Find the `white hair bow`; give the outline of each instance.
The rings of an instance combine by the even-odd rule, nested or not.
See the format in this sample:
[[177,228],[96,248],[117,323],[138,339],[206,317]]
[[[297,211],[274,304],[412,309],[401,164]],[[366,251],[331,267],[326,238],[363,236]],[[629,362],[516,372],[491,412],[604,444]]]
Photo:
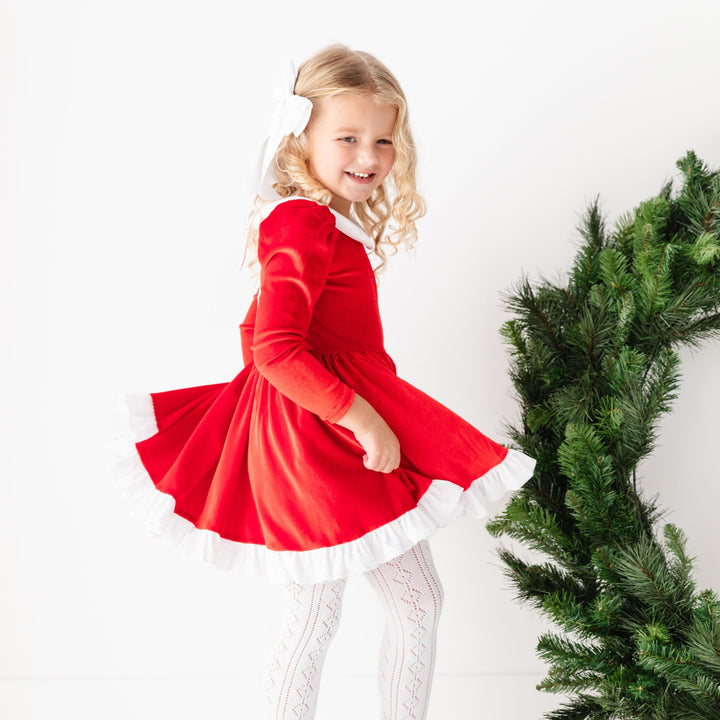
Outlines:
[[277,104],[271,117],[266,137],[260,153],[260,159],[257,175],[257,192],[264,200],[277,200],[279,196],[272,187],[277,181],[272,162],[276,152],[284,137],[292,133],[296,137],[300,135],[308,124],[313,107],[312,103],[308,98],[294,94],[294,87],[297,76],[297,70],[294,63],[290,63],[283,89],[275,93]]

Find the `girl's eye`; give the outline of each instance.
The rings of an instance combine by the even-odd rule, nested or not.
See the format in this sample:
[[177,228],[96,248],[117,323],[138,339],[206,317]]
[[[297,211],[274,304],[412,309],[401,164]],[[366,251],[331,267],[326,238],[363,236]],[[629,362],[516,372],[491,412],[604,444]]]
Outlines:
[[[357,141],[355,137],[351,136],[343,137],[339,138],[340,142],[351,143],[356,143]],[[381,139],[377,141],[379,145],[380,144],[392,145],[392,141],[388,139]]]

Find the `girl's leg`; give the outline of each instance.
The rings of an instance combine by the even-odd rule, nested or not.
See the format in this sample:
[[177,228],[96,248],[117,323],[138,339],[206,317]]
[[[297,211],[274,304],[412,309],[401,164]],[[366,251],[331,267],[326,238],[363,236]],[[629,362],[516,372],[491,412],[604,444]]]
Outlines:
[[423,540],[402,555],[364,574],[377,593],[386,611],[387,620],[379,666],[379,679],[383,720],[425,720],[427,712],[435,661],[436,632],[444,596],[427,540]]
[[336,632],[340,618],[346,579],[331,582],[305,585],[292,582],[285,587],[290,601],[289,613],[280,642],[266,670],[266,716],[268,720],[314,720],[321,672],[328,647]]

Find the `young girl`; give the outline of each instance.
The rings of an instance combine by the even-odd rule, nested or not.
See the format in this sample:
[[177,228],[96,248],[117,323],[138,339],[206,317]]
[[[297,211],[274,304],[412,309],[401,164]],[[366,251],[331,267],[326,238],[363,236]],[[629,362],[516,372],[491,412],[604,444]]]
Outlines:
[[388,613],[379,670],[384,720],[425,719],[434,665],[435,636],[443,595],[426,538],[464,512],[482,518],[487,502],[519,487],[532,476],[534,461],[487,438],[456,414],[397,376],[395,365],[384,349],[375,278],[368,253],[384,258],[383,245],[412,241],[424,204],[414,189],[416,160],[404,94],[394,76],[374,56],[333,45],[304,62],[274,115],[258,178],[260,223],[252,237],[261,269],[259,288],[240,327],[245,367],[231,382],[156,393],[128,401],[140,438],[121,465],[152,528],[218,567],[262,574],[286,584],[290,608],[284,634],[266,674],[268,718],[310,720],[314,714],[323,659],[338,624],[346,577],[363,572]]

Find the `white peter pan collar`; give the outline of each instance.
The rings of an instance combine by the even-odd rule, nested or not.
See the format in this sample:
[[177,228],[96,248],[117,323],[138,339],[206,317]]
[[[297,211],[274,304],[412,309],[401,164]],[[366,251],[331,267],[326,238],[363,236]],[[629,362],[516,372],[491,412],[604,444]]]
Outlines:
[[[374,243],[372,239],[362,228],[359,224],[336,211],[328,207],[335,219],[336,228],[341,232],[353,239],[361,243],[370,250],[374,249]],[[283,203],[293,200],[309,200],[311,203],[316,201],[299,196],[290,196],[279,200],[269,203],[261,208],[260,212],[261,220],[267,218],[274,208]]]

